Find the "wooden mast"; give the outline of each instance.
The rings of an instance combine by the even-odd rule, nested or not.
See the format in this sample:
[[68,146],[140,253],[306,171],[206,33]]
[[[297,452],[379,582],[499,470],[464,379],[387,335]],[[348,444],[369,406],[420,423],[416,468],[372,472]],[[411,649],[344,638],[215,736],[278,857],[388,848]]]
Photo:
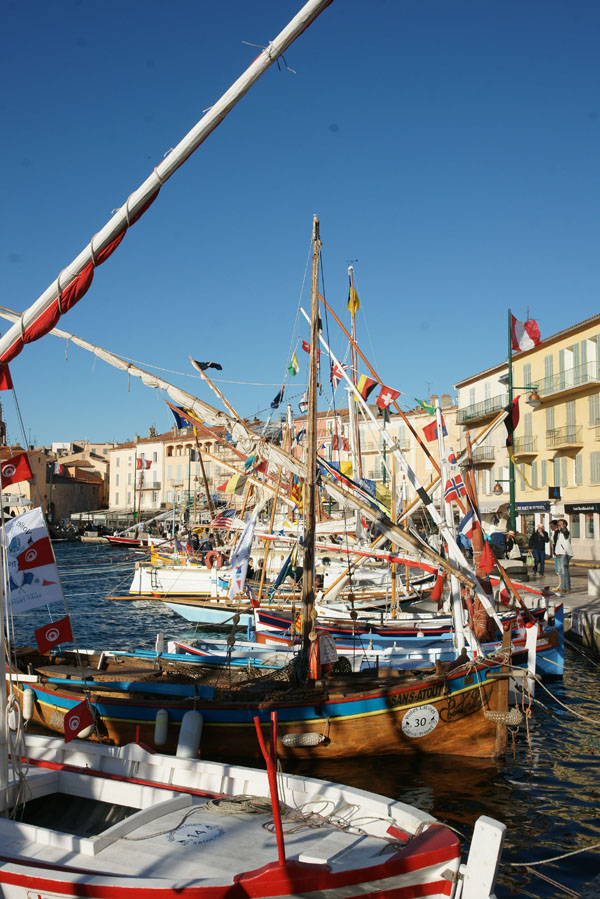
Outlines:
[[304,509],[305,518],[302,604],[303,608],[302,623],[303,645],[304,650],[308,655],[309,641],[309,634],[312,628],[312,619],[311,615],[314,605],[315,530],[316,508],[316,482],[317,468],[316,459],[317,429],[317,369],[319,348],[318,307],[318,268],[321,242],[318,217],[313,215],[313,253],[312,264],[310,365],[308,393],[307,438],[307,452]]

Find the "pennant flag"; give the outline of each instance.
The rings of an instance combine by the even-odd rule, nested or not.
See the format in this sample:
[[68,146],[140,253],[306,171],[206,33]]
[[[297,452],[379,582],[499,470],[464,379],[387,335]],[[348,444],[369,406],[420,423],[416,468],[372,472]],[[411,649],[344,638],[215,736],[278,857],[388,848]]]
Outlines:
[[299,409],[301,413],[306,413],[308,410],[308,398],[307,391],[305,391],[299,404]]
[[246,584],[245,591],[246,595],[250,601],[253,608],[258,608],[260,605],[260,599],[257,598],[254,592],[249,584]]
[[491,549],[489,542],[485,540],[483,549],[479,563],[478,568],[486,574],[488,574],[492,571],[496,564],[496,560]]
[[306,429],[302,428],[296,435],[294,439],[295,444],[300,444],[304,439],[306,435]]
[[360,307],[360,302],[356,291],[354,287],[350,285],[348,298],[347,305],[348,310],[353,314],[357,312]]
[[56,461],[53,465],[52,473],[55,475],[63,475],[65,471],[65,466],[57,462]]
[[296,353],[294,350],[290,364],[288,368],[288,372],[293,376],[297,374],[299,370],[299,364],[297,358]]
[[51,543],[49,537],[45,536],[31,543],[20,553],[16,556],[17,564],[17,570],[20,571],[37,568],[48,565],[54,565],[55,561]]
[[223,367],[219,363],[213,362],[200,362],[192,359],[194,365],[199,369],[203,371],[208,370],[206,369],[212,368],[221,371]]
[[280,390],[273,400],[270,405],[272,409],[278,408],[281,403],[283,399],[284,393],[284,386],[282,386]]
[[475,527],[478,525],[478,519],[473,509],[469,509],[468,511],[459,524],[458,531],[458,535],[471,540]]
[[23,452],[12,457],[0,464],[1,487],[3,488],[10,484],[18,483],[25,480],[29,480],[33,478],[33,473],[29,464],[27,452]]
[[[438,436],[437,421],[434,421],[422,429],[425,436],[427,442],[432,442],[437,440]],[[444,437],[448,435],[447,427],[446,429],[444,418],[442,416],[442,433]]]
[[511,342],[513,351],[524,351],[532,348],[538,345],[541,341],[540,333],[537,321],[533,320],[529,320],[525,322],[520,322],[511,314]]
[[466,495],[466,489],[462,478],[460,474],[457,474],[447,480],[444,493],[445,502],[458,501],[459,497]]
[[55,646],[64,643],[73,642],[73,637],[70,619],[71,617],[67,616],[60,619],[34,631],[35,638],[39,651],[43,653]]
[[290,499],[294,502],[300,511],[302,509],[303,501],[303,479],[300,479],[298,476],[294,475],[294,481],[290,495]]
[[177,407],[177,410],[171,406],[169,406],[173,415],[174,416],[177,428],[182,429],[182,428],[193,427],[193,423],[185,415],[185,410],[181,407]]
[[244,590],[246,575],[252,546],[257,518],[257,514],[255,511],[247,522],[241,536],[232,553],[231,560],[231,569],[232,573],[228,597],[231,600]]
[[361,375],[358,382],[357,387],[358,391],[364,400],[366,401],[371,393],[379,383],[376,380],[369,378],[365,375]]
[[236,513],[236,509],[228,509],[217,514],[213,520],[209,523],[209,527],[230,528],[235,518]]
[[382,386],[376,401],[376,405],[383,410],[387,410],[390,405],[394,402],[401,393],[401,392],[385,386]]
[[93,713],[87,700],[85,700],[68,711],[64,717],[64,741],[68,742],[77,737],[79,733],[94,723],[94,718]]
[[330,379],[334,390],[336,389],[339,383],[343,377],[343,372],[348,371],[348,366],[344,365],[340,363],[332,364],[331,369]]
[[435,415],[435,407],[429,403],[415,398],[417,403],[426,411],[431,415]]
[[0,391],[5,390],[13,389],[13,383],[8,364],[0,365]]
[[508,405],[503,410],[507,412],[507,416],[504,421],[507,433],[506,444],[507,447],[513,447],[513,433],[519,422],[520,413],[519,412],[519,395]]

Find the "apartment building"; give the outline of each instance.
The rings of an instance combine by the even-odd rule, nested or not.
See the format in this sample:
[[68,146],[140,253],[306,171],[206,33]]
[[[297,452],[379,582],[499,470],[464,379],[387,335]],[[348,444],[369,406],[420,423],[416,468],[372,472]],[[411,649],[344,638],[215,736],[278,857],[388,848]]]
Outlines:
[[[535,348],[513,355],[513,375],[514,395],[520,395],[520,423],[514,435],[515,481],[515,505],[517,529],[529,534],[540,521],[547,527],[551,518],[564,517],[569,522],[576,558],[600,559],[600,360],[600,319],[598,315],[544,338]],[[508,403],[508,365],[503,363],[455,384],[459,397],[458,419],[463,428],[487,423]],[[493,445],[493,457],[479,463],[479,487],[482,506],[498,519],[500,526],[507,526],[509,501],[508,486],[509,462],[505,447],[506,430],[501,426],[490,441]]]

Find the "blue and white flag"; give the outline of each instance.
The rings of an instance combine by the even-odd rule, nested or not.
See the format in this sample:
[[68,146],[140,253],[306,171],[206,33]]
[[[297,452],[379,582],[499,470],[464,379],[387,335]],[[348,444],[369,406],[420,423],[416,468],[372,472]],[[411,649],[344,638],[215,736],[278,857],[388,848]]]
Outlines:
[[306,413],[308,410],[308,395],[306,390],[299,404],[299,409],[301,413]]
[[240,538],[231,556],[231,567],[232,573],[228,597],[232,601],[238,594],[243,592],[245,583],[248,566],[257,518],[257,514],[254,512],[247,522]]

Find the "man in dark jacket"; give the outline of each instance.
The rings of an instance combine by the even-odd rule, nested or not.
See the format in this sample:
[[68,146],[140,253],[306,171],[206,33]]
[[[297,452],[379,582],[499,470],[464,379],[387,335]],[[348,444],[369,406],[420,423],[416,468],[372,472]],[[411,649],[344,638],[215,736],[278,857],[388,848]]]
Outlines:
[[545,530],[543,524],[540,523],[535,531],[531,535],[529,542],[529,547],[532,551],[534,560],[533,573],[538,573],[538,569],[541,576],[544,574],[545,562],[545,546],[549,541],[549,535]]

